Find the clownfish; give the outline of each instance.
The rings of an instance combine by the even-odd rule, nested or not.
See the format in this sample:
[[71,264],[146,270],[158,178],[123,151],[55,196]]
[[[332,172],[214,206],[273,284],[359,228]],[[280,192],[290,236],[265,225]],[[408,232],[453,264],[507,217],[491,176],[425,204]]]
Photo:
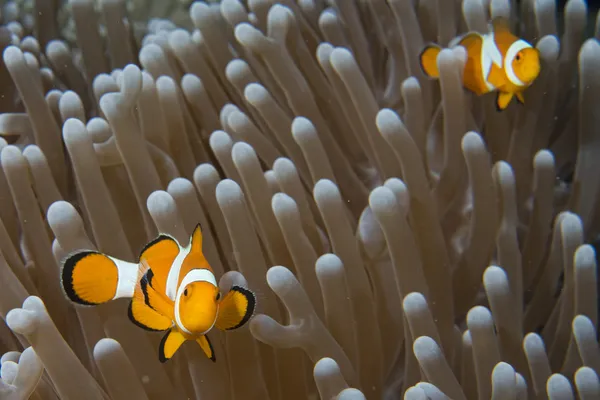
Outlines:
[[216,361],[214,350],[206,334],[214,327],[222,331],[240,328],[251,319],[256,303],[254,292],[239,286],[233,286],[227,294],[221,297],[216,278],[202,251],[202,236],[200,225],[196,225],[187,247],[182,247],[176,239],[166,234],[160,234],[143,248],[137,263],[127,262],[96,251],[88,250],[79,251],[66,257],[62,264],[61,276],[63,290],[69,300],[80,305],[94,306],[121,298],[131,298],[128,310],[129,319],[136,325],[148,331],[167,331],[160,343],[158,352],[160,363],[168,361],[186,340],[196,341],[209,359]]
[[[513,35],[510,30],[508,20],[503,17],[497,17],[492,20],[490,32],[486,34],[471,32],[457,38],[454,43],[465,48],[467,56],[463,77],[463,85],[478,96],[495,91],[497,92],[496,106],[500,111],[506,109],[514,95],[520,103],[524,103],[523,91],[531,85],[539,75],[541,67],[539,51],[528,42]],[[439,78],[439,73],[437,63],[437,57],[441,51],[441,47],[431,43],[420,53],[420,64],[425,74],[432,78]]]

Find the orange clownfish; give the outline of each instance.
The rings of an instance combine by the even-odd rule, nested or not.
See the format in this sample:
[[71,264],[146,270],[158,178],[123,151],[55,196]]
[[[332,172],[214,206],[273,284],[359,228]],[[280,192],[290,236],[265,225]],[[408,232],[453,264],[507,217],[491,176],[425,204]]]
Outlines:
[[168,361],[186,340],[192,340],[198,343],[208,358],[216,360],[213,348],[206,334],[214,327],[223,330],[237,329],[249,321],[255,309],[256,302],[254,294],[246,288],[234,286],[225,296],[221,297],[216,278],[202,251],[202,236],[200,225],[197,225],[187,246],[183,247],[171,236],[162,234],[145,246],[137,263],[126,262],[96,251],[82,250],[70,255],[63,261],[61,275],[63,288],[67,297],[76,304],[93,306],[121,298],[131,298],[128,313],[130,320],[139,327],[151,331],[168,331],[161,341],[159,348],[159,361]]
[[[478,95],[497,91],[496,105],[499,110],[503,110],[507,108],[514,95],[522,105],[524,102],[523,91],[532,84],[539,74],[541,67],[539,51],[526,41],[517,37],[511,33],[507,19],[503,17],[496,17],[492,22],[490,32],[486,34],[471,32],[459,37],[454,42],[466,49],[467,57],[463,77],[463,83],[466,88]],[[439,73],[437,63],[437,57],[441,50],[439,46],[433,44],[426,47],[420,55],[421,66],[426,75],[433,78],[439,78]]]

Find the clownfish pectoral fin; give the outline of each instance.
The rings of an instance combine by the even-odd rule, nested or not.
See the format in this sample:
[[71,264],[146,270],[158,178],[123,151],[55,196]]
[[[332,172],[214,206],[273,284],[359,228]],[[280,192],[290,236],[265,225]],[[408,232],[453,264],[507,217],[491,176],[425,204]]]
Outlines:
[[231,289],[223,298],[219,303],[219,306],[217,318],[215,325],[219,330],[231,330],[239,328],[249,321],[254,312],[256,304],[256,300],[255,296],[250,290],[237,286],[233,286]]
[[505,84],[507,79],[504,70],[500,67],[493,63],[492,63],[489,74],[487,78],[487,82],[488,82],[496,88],[501,87]]
[[203,335],[196,339],[196,341],[199,345],[207,357],[214,362],[216,362],[216,357],[211,343],[207,335]]
[[153,275],[152,270],[148,270],[141,280],[139,287],[141,292],[141,296],[136,296],[135,300],[143,300],[143,302],[153,310],[172,321],[175,319],[174,314],[174,303],[165,295],[155,289],[152,284],[153,280]]
[[172,358],[175,353],[181,346],[186,340],[185,336],[177,329],[173,328],[168,332],[165,335],[162,339],[159,345],[159,360],[162,364]]
[[520,104],[525,104],[525,101],[524,96],[522,92],[516,92],[515,95],[517,99]]
[[419,57],[421,67],[423,71],[428,77],[433,78],[439,78],[439,72],[437,62],[437,58],[442,49],[439,46],[431,44],[426,47],[421,53]]
[[96,251],[84,250],[70,255],[62,262],[61,278],[63,290],[69,299],[75,303],[85,305],[98,305],[119,298],[132,298],[139,275],[139,265],[119,260]]
[[130,303],[128,310],[129,319],[136,325],[141,328],[150,331],[164,331],[172,327],[172,320],[162,315],[144,303],[145,302],[141,299],[135,296]]
[[508,106],[513,97],[513,94],[508,92],[498,92],[496,103],[498,111],[502,111],[506,109]]

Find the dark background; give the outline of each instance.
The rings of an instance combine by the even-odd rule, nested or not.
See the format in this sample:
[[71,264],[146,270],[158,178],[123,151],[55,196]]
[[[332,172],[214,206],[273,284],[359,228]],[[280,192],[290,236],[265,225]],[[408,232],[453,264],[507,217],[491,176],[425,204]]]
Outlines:
[[[600,6],[600,0],[587,0],[588,7],[594,9],[598,9]],[[558,0],[557,4],[558,4],[557,10],[558,9],[562,9],[566,3],[568,1],[564,0]]]

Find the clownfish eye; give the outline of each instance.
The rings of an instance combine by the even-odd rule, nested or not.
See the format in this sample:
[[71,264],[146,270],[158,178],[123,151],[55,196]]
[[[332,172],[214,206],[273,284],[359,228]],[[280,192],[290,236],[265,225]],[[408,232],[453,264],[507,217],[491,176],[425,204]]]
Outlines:
[[520,53],[518,53],[515,58],[516,60],[517,61],[521,61],[522,57]]
[[221,296],[220,292],[217,292],[216,297],[216,301],[219,301],[221,297]]
[[185,295],[183,296],[188,296],[188,289],[186,288],[183,293]]

